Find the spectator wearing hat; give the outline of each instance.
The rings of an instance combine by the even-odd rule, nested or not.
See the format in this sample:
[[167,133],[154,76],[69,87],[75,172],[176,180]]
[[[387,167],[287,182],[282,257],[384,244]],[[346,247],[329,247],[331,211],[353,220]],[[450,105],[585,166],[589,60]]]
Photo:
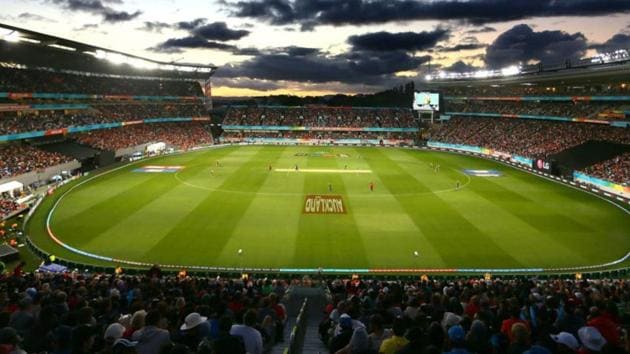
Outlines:
[[393,336],[383,341],[379,350],[379,353],[386,354],[393,354],[400,350],[410,342],[404,337],[406,328],[405,321],[401,318],[396,318],[393,323]]
[[103,337],[104,339],[104,348],[98,353],[103,354],[109,354],[113,353],[114,344],[118,339],[122,338],[123,334],[126,328],[119,323],[112,323],[106,329]]
[[469,353],[465,346],[465,336],[466,338],[465,332],[462,326],[458,324],[453,326],[449,328],[447,332],[448,336],[448,343],[449,351],[445,352],[447,354],[465,354]]
[[561,332],[556,335],[550,335],[551,338],[556,344],[555,352],[560,354],[564,353],[565,354],[576,353],[579,348],[579,344],[576,338],[571,333],[565,332]]
[[182,332],[182,337],[180,337],[178,341],[186,345],[191,349],[196,349],[204,338],[201,330],[202,324],[207,321],[207,317],[203,316],[196,312],[192,312],[185,317],[184,323],[179,327]]
[[597,329],[597,328],[589,326],[585,326],[578,330],[578,335],[579,339],[582,344],[582,348],[577,352],[580,354],[601,353],[603,349],[607,342],[606,340]]
[[137,341],[136,350],[139,354],[144,354],[157,353],[162,347],[171,342],[170,333],[166,330],[158,327],[162,317],[158,310],[150,310],[145,317],[145,326],[133,334],[132,339],[133,341]]
[[244,314],[243,321],[243,325],[235,324],[231,327],[230,332],[231,335],[237,336],[242,338],[247,354],[262,354],[263,350],[263,342],[261,333],[255,328],[257,316],[256,312],[253,310],[249,310]]
[[338,329],[339,327],[338,333],[330,341],[329,348],[331,353],[336,353],[341,351],[349,344],[354,332],[352,319],[349,315],[344,313],[339,318]]

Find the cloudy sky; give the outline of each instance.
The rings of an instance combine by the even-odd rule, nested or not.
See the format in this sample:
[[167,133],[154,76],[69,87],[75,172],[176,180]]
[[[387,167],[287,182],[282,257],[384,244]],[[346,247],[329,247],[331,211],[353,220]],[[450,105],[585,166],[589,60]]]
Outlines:
[[221,67],[213,80],[213,94],[219,96],[262,95],[288,93],[300,95],[338,93],[375,92],[412,79],[417,80],[431,70],[465,71],[483,67],[498,68],[520,63],[554,62],[591,55],[616,48],[630,48],[630,1],[624,0],[252,0],[0,0],[0,22],[128,53],[156,59],[215,64]]

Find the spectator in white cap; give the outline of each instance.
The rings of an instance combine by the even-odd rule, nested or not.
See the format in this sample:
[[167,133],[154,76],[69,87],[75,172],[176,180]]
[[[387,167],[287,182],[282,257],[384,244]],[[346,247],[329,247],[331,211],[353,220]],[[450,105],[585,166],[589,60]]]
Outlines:
[[557,344],[555,352],[558,353],[575,353],[579,348],[579,344],[577,340],[571,333],[565,332],[561,332],[556,335],[550,335],[551,339]]
[[110,348],[113,347],[114,342],[119,339],[122,338],[125,331],[125,327],[119,323],[111,323],[107,328],[104,334],[104,338],[106,347]]
[[119,323],[113,323],[108,326],[104,334],[105,346],[98,354],[104,354],[117,353],[122,351],[116,348],[117,343],[120,343],[120,341],[126,341],[127,345],[133,348],[137,343],[123,338],[123,335],[125,331],[125,327]]
[[207,321],[207,317],[203,316],[196,312],[194,312],[189,314],[185,317],[184,322],[181,326],[180,329],[183,335],[180,339],[180,342],[185,344],[191,349],[196,349],[199,345],[199,343],[203,340],[203,336],[200,330],[201,328],[201,324]]
[[595,327],[586,326],[578,329],[578,334],[583,350],[579,353],[597,353],[601,352],[603,348],[607,343],[605,338],[601,334]]

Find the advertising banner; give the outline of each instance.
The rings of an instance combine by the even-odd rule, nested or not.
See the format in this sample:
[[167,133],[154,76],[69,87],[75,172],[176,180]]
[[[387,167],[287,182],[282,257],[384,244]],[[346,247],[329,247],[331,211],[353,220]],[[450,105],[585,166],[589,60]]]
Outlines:
[[630,197],[630,186],[625,186],[591,176],[578,171],[574,171],[573,176],[575,181],[595,186],[603,190],[626,198]]
[[303,214],[346,214],[346,210],[344,206],[343,199],[340,195],[306,195],[303,208]]

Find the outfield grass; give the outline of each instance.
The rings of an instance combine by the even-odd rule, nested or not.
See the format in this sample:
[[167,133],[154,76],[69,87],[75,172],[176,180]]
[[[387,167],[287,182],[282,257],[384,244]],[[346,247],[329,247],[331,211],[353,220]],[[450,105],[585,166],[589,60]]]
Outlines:
[[[46,215],[58,197],[71,188],[52,213],[50,226],[55,235],[70,246],[99,255],[151,263],[236,267],[293,268],[543,268],[600,264],[620,258],[630,250],[630,218],[627,213],[610,203],[590,195],[495,162],[456,154],[388,148],[250,146],[221,148],[158,158],[122,168],[80,184],[67,185],[42,204],[29,225],[28,231],[39,246],[60,256],[85,261],[85,257],[74,255],[53,243],[44,232]],[[317,215],[303,213],[304,196],[310,194],[341,195],[348,213]],[[146,165],[182,165],[183,169],[176,173],[140,173],[133,170]],[[502,173],[501,177],[468,177],[462,169],[495,169]],[[436,163],[441,166],[438,173],[429,166]],[[316,156],[319,151],[336,156]],[[369,189],[369,182],[375,183],[374,192]],[[460,181],[461,189],[455,190],[456,181]],[[355,174],[348,170],[364,170]]]

